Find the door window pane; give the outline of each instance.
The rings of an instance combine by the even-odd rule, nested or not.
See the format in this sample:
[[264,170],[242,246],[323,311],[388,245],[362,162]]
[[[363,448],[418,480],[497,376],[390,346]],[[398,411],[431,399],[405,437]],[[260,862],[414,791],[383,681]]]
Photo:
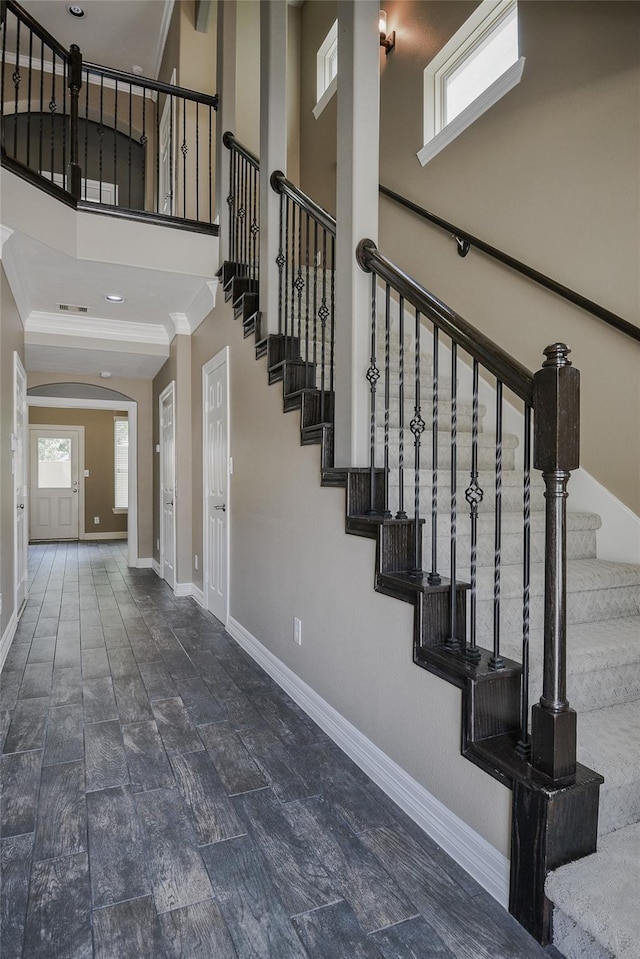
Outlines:
[[71,489],[71,439],[62,437],[58,438],[52,437],[38,437],[38,489],[50,489],[54,488],[65,489]]

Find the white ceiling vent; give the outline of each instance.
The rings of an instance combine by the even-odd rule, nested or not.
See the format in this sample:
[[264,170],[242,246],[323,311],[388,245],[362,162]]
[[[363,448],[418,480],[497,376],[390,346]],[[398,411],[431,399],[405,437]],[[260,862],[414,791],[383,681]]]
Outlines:
[[59,311],[73,313],[88,314],[88,307],[76,305],[62,304],[58,304]]

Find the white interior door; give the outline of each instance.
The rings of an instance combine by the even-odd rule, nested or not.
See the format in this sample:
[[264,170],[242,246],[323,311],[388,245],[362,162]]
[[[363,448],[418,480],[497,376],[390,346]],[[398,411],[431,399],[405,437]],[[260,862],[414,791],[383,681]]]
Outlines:
[[175,586],[176,545],[175,528],[176,465],[175,458],[175,383],[172,381],[161,394],[159,400],[160,466],[160,565],[161,575],[172,588]]
[[206,608],[226,625],[228,618],[229,540],[229,485],[230,459],[228,451],[229,423],[228,378],[228,347],[203,367],[203,415],[204,437],[203,466],[204,504],[204,588]]
[[47,427],[32,425],[30,429],[31,440],[30,471],[30,539],[38,540],[79,539],[79,462],[80,428]]
[[28,498],[27,475],[28,421],[26,395],[26,374],[18,353],[14,351],[14,415],[12,445],[13,449],[14,491],[14,561],[15,611],[19,611],[27,597],[28,577]]

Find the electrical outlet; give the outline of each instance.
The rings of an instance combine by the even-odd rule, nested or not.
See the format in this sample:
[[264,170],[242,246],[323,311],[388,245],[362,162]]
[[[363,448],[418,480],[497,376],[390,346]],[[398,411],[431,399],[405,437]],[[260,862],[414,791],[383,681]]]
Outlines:
[[199,566],[199,560],[197,555],[195,555],[194,560],[194,566],[196,571],[198,570]]
[[301,634],[302,624],[300,619],[294,616],[293,625],[293,637],[294,641],[297,645],[301,646],[302,640]]
[[90,471],[87,469],[86,468],[83,472],[83,474],[85,478],[89,478],[90,474]]
[[100,522],[100,517],[98,516],[94,516],[94,525],[98,525]]

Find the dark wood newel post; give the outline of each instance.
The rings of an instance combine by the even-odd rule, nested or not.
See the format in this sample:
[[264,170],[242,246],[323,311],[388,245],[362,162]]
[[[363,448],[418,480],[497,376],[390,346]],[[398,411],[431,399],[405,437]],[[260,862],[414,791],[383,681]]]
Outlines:
[[82,172],[78,160],[79,153],[78,140],[78,109],[79,95],[82,84],[82,56],[78,46],[74,44],[70,45],[68,86],[70,93],[70,156],[69,169],[70,191],[76,199],[81,199],[81,184]]
[[532,764],[557,782],[576,774],[576,713],[569,705],[566,694],[566,513],[567,485],[571,471],[579,467],[579,371],[574,368],[568,358],[569,350],[565,344],[557,343],[545,348],[546,361],[534,376],[534,467],[542,471],[545,486],[546,514],[545,586],[544,599],[544,665],[542,698],[532,709]]

